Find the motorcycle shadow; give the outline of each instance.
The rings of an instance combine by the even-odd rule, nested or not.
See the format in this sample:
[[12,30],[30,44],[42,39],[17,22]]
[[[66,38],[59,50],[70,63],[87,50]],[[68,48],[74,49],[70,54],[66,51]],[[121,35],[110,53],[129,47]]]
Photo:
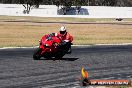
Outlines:
[[74,61],[80,58],[42,58],[38,60],[50,60],[57,61],[55,60],[67,61]]

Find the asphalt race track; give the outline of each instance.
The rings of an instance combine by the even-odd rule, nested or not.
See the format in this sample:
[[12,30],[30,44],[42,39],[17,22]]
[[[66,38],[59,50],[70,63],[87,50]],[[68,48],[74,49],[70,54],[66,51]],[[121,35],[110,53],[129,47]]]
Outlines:
[[54,87],[59,88],[64,87],[62,88],[73,87],[77,87],[81,86],[81,83],[79,79],[81,76],[81,68],[84,67],[89,73],[89,78],[92,79],[132,79],[132,45],[125,45],[121,46],[101,46],[81,47],[72,47],[73,51],[71,55],[65,55],[61,60],[55,59],[57,60],[46,60],[42,58],[42,60],[33,60],[32,56],[34,49],[35,48],[27,48],[7,49],[0,49],[0,88],[56,88]]

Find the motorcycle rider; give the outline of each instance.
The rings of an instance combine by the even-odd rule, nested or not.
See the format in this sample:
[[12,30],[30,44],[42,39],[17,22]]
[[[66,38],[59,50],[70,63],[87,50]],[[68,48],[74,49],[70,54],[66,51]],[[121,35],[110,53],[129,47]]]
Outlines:
[[64,48],[66,51],[66,53],[71,53],[71,45],[72,43],[71,42],[73,41],[73,37],[68,33],[65,26],[63,26],[59,29],[59,33],[58,31],[57,35],[61,40],[62,41],[60,45],[60,46],[64,47]]

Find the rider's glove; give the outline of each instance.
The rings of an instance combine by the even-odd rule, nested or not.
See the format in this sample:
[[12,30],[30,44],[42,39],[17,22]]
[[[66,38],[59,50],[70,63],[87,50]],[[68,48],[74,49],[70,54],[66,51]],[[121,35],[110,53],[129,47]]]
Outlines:
[[63,41],[62,40],[61,45],[66,45],[66,43],[67,42]]

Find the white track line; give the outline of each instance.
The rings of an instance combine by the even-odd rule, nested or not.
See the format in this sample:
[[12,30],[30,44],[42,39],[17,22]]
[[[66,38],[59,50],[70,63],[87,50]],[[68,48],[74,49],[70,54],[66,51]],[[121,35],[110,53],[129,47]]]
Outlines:
[[[74,48],[74,46],[77,47],[85,47],[98,46],[117,46],[121,45],[119,46],[124,45],[132,45],[132,43],[122,43],[120,44],[99,44],[87,45],[72,45]],[[20,48],[37,48],[39,46],[36,46],[32,47],[6,47],[0,48],[1,49],[14,49],[17,48],[15,49]]]

